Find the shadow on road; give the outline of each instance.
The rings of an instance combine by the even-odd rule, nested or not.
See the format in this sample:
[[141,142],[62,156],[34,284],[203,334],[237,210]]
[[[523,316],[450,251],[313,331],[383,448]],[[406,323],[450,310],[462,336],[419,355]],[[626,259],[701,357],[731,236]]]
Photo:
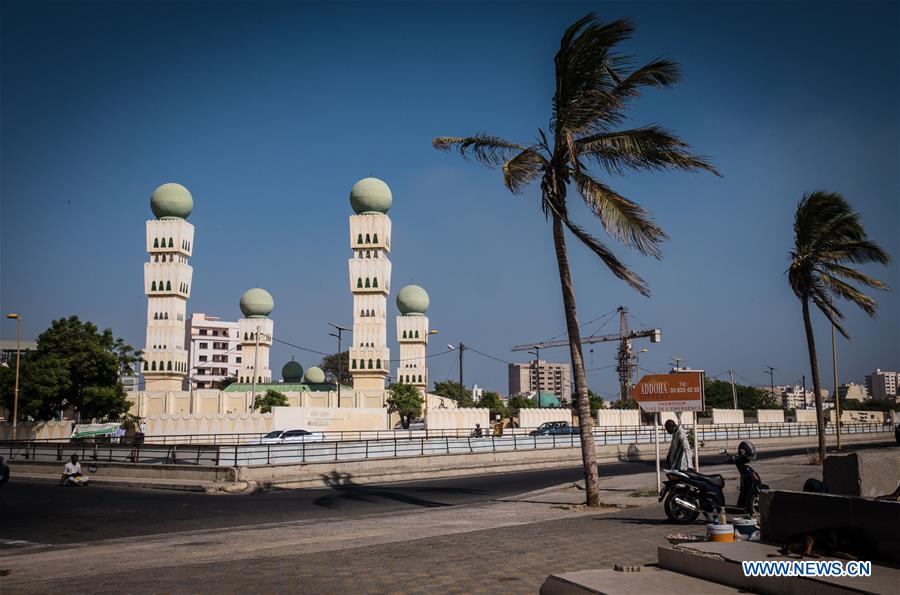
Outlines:
[[434,492],[464,494],[487,494],[487,491],[475,489],[442,487],[438,488],[420,487],[411,488],[407,487],[395,489],[357,484],[353,482],[351,474],[333,472],[321,475],[323,481],[328,487],[340,493],[326,495],[314,500],[313,505],[328,508],[337,508],[343,500],[367,502],[373,502],[379,499],[391,500],[415,506],[429,508],[451,506],[452,504],[418,497],[415,493],[420,493],[424,495]]

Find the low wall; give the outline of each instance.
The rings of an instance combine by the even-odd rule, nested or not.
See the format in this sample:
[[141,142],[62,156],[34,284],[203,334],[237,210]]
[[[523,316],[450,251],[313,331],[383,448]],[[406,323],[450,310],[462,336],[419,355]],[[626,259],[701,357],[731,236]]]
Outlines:
[[826,457],[823,467],[823,479],[831,494],[866,497],[871,498],[892,493],[900,484],[900,447],[889,449],[881,449],[877,452],[854,452],[843,454],[833,454]]
[[299,428],[315,431],[349,431],[372,430],[388,430],[389,416],[385,408],[292,407],[273,407],[273,429],[285,430]]
[[571,424],[573,420],[573,413],[570,409],[560,408],[523,408],[518,411],[519,428],[535,428],[546,422],[564,421]]
[[[88,460],[81,460],[84,473],[91,477],[105,477],[206,482],[221,481],[235,481],[237,472],[232,467],[167,464],[113,463]],[[16,459],[9,462],[13,474],[26,474],[57,475],[61,476],[64,462],[44,462]],[[97,472],[88,472],[88,466],[96,466]]]
[[597,411],[598,426],[636,426],[640,425],[640,410],[634,409],[603,409]]
[[[681,412],[681,423],[691,426],[695,424],[696,412]],[[660,412],[660,424],[664,425],[667,420],[671,419],[677,423],[678,418],[675,412]]]
[[143,421],[146,425],[145,435],[150,436],[183,436],[213,434],[266,433],[275,430],[272,413],[255,413],[212,414],[171,414],[165,413],[148,415]]
[[816,410],[798,409],[795,411],[796,421],[798,423],[817,423]]
[[711,410],[712,414],[712,425],[727,424],[744,424],[744,414],[743,410],[737,409],[721,409],[715,408]]
[[[67,439],[71,436],[73,430],[74,422],[70,420],[65,420],[61,421],[31,422],[17,422],[16,435],[17,440],[46,440],[50,439],[54,440]],[[12,423],[0,423],[0,440],[12,440]]]
[[449,408],[441,409],[428,409],[426,423],[429,430],[458,429],[474,429],[478,423],[483,430],[487,431],[490,426],[489,409],[483,408]]
[[757,411],[757,423],[764,424],[781,424],[785,423],[784,416],[784,411],[780,409],[775,409],[765,410],[761,409]]

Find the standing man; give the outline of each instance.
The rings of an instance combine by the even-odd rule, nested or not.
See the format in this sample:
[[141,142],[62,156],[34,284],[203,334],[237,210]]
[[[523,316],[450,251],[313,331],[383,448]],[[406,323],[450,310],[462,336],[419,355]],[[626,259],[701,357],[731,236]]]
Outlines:
[[666,468],[681,471],[692,469],[693,454],[687,434],[682,427],[673,420],[670,419],[665,422],[665,430],[672,436],[670,446],[666,458]]

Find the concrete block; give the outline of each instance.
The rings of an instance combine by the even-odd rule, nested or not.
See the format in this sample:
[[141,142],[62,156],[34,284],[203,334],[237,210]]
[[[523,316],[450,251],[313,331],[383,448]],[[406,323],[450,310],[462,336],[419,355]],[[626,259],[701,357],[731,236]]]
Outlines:
[[540,589],[540,595],[575,595],[594,594],[617,595],[644,595],[648,593],[700,593],[713,595],[739,592],[735,589],[668,571],[655,567],[645,566],[638,572],[621,572],[610,569],[585,570],[549,576]]
[[823,480],[832,494],[837,494],[870,498],[892,493],[900,483],[900,447],[890,449],[880,449],[876,451],[828,455],[825,460],[823,468]]
[[878,501],[855,497],[787,491],[766,491],[761,493],[760,504],[762,539],[780,544],[793,541],[804,535],[811,535],[822,543],[832,538],[827,531],[834,530],[841,548],[857,550],[847,553],[854,553],[865,559],[894,563],[900,563],[900,502]]

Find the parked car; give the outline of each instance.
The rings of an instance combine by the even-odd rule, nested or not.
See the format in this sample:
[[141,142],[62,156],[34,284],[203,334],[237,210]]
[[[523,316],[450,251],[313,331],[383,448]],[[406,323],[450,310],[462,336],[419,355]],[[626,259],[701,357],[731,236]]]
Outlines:
[[531,431],[529,435],[533,436],[554,435],[565,435],[580,434],[580,428],[572,426],[572,425],[565,421],[556,421],[552,422],[546,422],[542,424],[536,429]]
[[325,440],[324,434],[320,432],[313,432],[303,429],[295,429],[291,430],[277,430],[269,433],[262,437],[260,442],[263,444],[276,444],[305,442],[320,442]]

